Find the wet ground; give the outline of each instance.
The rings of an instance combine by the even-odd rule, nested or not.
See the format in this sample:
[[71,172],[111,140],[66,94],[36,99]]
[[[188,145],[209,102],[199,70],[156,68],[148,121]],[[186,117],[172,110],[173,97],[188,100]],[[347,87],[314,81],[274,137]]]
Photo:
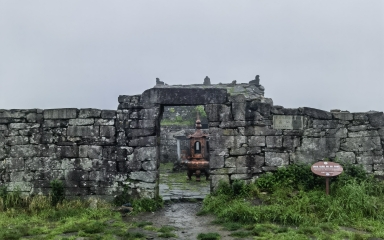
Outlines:
[[[177,203],[166,203],[164,208],[153,213],[144,213],[137,216],[128,216],[126,220],[128,221],[139,222],[147,221],[152,222],[154,227],[171,226],[177,229],[173,232],[178,236],[175,238],[168,238],[171,239],[196,240],[199,233],[205,233],[214,232],[221,235],[221,240],[230,240],[237,239],[228,235],[232,232],[223,230],[220,226],[212,224],[212,220],[216,219],[212,216],[197,216],[196,214],[200,209],[203,203],[199,202],[194,203],[186,202],[181,202]],[[140,231],[146,235],[148,239],[165,239],[157,237],[157,233],[139,229],[136,230],[132,229],[132,231]]]
[[160,168],[160,172],[159,193],[164,201],[173,200],[188,200],[192,199],[203,200],[210,192],[210,182],[203,177],[202,176],[200,182],[195,181],[195,176],[192,177],[192,180],[187,180],[187,175],[186,171],[172,172],[172,164],[162,164]]
[[[160,191],[159,193],[165,202],[164,208],[152,213],[143,213],[137,216],[129,216],[125,219],[130,222],[152,222],[154,227],[159,228],[163,226],[173,226],[176,230],[172,232],[178,236],[170,239],[196,240],[199,233],[217,233],[221,235],[221,240],[230,240],[235,238],[228,236],[231,232],[223,230],[219,225],[211,224],[216,219],[212,216],[196,216],[202,206],[202,201],[210,192],[210,182],[203,177],[198,183],[193,175],[192,180],[187,180],[187,176],[186,171],[174,172],[172,170],[173,164],[162,164],[160,168],[160,181],[159,185]],[[165,239],[158,237],[158,233],[140,228],[141,229],[131,229],[132,232],[137,231],[145,234],[148,239]]]

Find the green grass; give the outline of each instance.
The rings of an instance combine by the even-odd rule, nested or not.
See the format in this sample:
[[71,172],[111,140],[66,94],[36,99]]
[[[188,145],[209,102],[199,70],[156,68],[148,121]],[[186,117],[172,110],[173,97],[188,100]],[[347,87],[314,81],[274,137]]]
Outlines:
[[[240,181],[236,181],[231,185],[221,183],[218,191],[206,197],[201,214],[212,213],[221,221],[222,226],[228,230],[236,230],[233,223],[241,223],[248,232],[238,233],[239,235],[252,233],[252,235],[261,239],[308,239],[308,237],[315,237],[319,239],[340,239],[344,238],[353,239],[365,239],[369,237],[384,238],[384,184],[361,171],[359,167],[344,165],[345,172],[339,178],[332,181],[331,188],[331,195],[327,196],[324,192],[324,178],[321,182],[314,176],[305,178],[308,166],[291,166],[280,169],[274,174],[268,174],[253,184],[247,185]],[[254,204],[256,198],[264,204]],[[344,225],[353,230],[344,230]]]
[[153,223],[152,222],[144,221],[145,222],[140,222],[136,223],[136,226],[140,228],[142,228],[149,225],[153,225]]
[[220,234],[216,233],[200,233],[197,237],[198,240],[219,240],[221,238]]
[[[60,238],[74,239],[77,237],[86,237],[89,239],[120,239],[117,237],[122,237],[125,239],[144,239],[144,234],[129,233],[129,229],[137,225],[142,227],[153,223],[147,222],[131,223],[123,221],[121,213],[113,210],[117,207],[98,199],[96,209],[91,201],[83,200],[65,200],[59,201],[52,207],[52,200],[50,196],[21,197],[19,192],[14,192],[2,192],[0,199],[0,239],[24,239],[27,237],[30,239],[47,239]],[[145,199],[133,200],[134,214],[140,211],[152,211],[162,206],[162,201],[158,199]]]
[[234,231],[239,229],[242,228],[243,225],[241,223],[233,222],[225,222],[223,223],[222,224],[223,228],[226,230],[230,231]]
[[193,175],[192,180],[187,180],[187,173],[186,171],[176,172],[172,172],[173,167],[173,163],[162,163],[159,168],[160,174],[160,184],[167,184],[170,188],[171,191],[173,188],[171,183],[179,183],[182,185],[177,185],[178,189],[183,190],[188,190],[197,191],[202,187],[208,187],[210,183],[210,181],[205,179],[205,175],[201,175],[201,181],[199,182],[195,181],[195,177]]
[[163,238],[168,238],[177,237],[177,235],[173,233],[167,232],[166,233],[162,233],[157,236]]

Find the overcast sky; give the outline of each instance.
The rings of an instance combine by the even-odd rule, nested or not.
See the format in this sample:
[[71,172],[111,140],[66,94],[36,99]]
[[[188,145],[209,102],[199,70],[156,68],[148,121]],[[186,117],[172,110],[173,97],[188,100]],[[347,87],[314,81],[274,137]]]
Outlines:
[[174,0],[98,1],[94,0],[28,1],[0,0],[0,109],[25,108],[62,108],[66,107],[116,109],[118,95],[135,95],[154,86],[156,77],[169,84],[202,84],[205,76],[209,76],[212,83],[248,82],[258,74],[265,89],[265,96],[273,99],[275,105],[294,108],[307,106],[326,110],[339,109],[355,112],[373,110],[384,111],[384,0],[262,0],[217,1],[209,0]]

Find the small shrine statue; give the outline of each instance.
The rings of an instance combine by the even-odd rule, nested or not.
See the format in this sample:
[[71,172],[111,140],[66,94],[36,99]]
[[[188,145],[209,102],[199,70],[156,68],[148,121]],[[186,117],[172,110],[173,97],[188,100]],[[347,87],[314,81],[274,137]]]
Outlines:
[[196,177],[196,181],[200,181],[200,176],[203,172],[205,174],[207,181],[209,176],[209,162],[206,160],[208,156],[207,139],[208,135],[203,133],[201,129],[202,127],[201,122],[197,114],[196,126],[196,130],[194,134],[187,136],[190,140],[190,155],[184,163],[187,167],[188,171],[187,173],[189,181],[194,173]]

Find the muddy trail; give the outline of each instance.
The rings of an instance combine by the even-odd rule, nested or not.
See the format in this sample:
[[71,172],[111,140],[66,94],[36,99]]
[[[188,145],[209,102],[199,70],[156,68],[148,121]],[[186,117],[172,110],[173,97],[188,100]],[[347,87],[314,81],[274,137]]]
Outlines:
[[[164,208],[152,213],[144,213],[139,215],[126,217],[125,221],[132,222],[143,222],[145,221],[152,222],[154,227],[171,226],[175,228],[174,232],[178,237],[169,238],[170,239],[196,240],[199,233],[216,233],[220,234],[222,240],[226,240],[239,239],[229,236],[231,232],[223,230],[221,226],[211,223],[216,219],[212,216],[197,216],[196,213],[202,208],[202,202],[180,202],[176,203],[166,203]],[[145,234],[148,239],[166,239],[158,237],[158,233],[138,228],[130,230],[137,231]]]

